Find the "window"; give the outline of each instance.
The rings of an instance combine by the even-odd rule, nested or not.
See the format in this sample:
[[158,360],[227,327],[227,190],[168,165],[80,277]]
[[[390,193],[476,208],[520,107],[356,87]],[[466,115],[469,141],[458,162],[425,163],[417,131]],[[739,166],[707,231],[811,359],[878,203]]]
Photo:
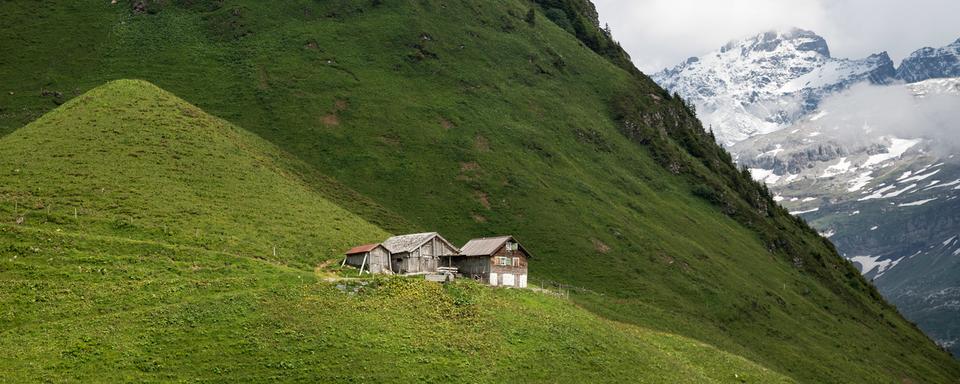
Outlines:
[[506,257],[497,257],[496,260],[495,264],[497,265],[504,266],[509,266],[510,264],[510,258]]
[[518,244],[513,242],[507,242],[505,247],[507,251],[514,251],[518,250]]
[[520,267],[520,258],[516,257],[513,257],[512,260],[512,266],[515,267]]

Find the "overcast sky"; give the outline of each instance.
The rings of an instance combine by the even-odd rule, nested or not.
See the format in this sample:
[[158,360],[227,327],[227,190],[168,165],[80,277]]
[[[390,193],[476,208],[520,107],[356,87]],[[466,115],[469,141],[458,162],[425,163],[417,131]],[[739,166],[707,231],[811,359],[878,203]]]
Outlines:
[[624,46],[640,69],[649,73],[674,65],[691,56],[698,56],[718,48],[729,40],[752,35],[767,30],[794,26],[815,31],[825,38],[834,57],[861,58],[873,53],[887,51],[898,66],[901,59],[916,49],[926,46],[940,47],[960,38],[960,0],[656,0],[594,0],[600,14],[601,24],[609,23],[615,38]]

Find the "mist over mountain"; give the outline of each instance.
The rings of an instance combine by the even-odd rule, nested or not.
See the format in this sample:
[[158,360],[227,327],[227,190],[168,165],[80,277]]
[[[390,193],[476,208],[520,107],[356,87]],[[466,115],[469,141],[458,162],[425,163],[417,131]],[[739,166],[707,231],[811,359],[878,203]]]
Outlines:
[[959,41],[941,48],[921,48],[905,59],[896,70],[884,52],[861,60],[832,59],[826,41],[810,31],[791,30],[784,32],[769,32],[729,43],[712,54],[690,59],[653,77],[692,102],[704,124],[710,124],[721,142],[728,146],[740,165],[749,169],[754,178],[768,185],[778,202],[806,220],[836,244],[838,250],[870,278],[880,291],[940,344],[960,355],[960,284],[960,267],[956,237],[960,232],[960,88]]
[[877,86],[863,83],[852,86],[849,90],[826,98],[819,105],[817,124],[826,127],[853,127],[860,125],[862,129],[839,129],[833,138],[849,144],[861,144],[875,136],[892,136],[904,138],[922,138],[929,141],[929,149],[937,151],[940,155],[956,153],[960,146],[960,83],[951,79],[935,80],[915,84],[891,86]]

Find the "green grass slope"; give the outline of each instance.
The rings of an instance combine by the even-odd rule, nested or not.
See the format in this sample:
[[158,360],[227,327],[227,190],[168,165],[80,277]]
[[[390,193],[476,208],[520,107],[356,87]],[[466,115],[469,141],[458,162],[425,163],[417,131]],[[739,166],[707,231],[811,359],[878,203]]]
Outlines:
[[[3,220],[0,230],[0,382],[238,381],[389,382],[501,382],[506,377],[525,382],[792,382],[788,378],[746,360],[690,339],[604,320],[563,299],[528,291],[493,290],[468,281],[448,286],[401,278],[330,283],[320,281],[312,269],[316,263],[336,257],[346,245],[383,238],[387,233],[334,204],[304,182],[275,147],[143,81],[119,80],[94,89],[0,140],[0,195]],[[324,190],[351,197],[351,193],[332,183]],[[276,255],[266,249],[274,243],[283,244]]]
[[222,252],[240,254],[307,268],[335,256],[356,243],[382,240],[387,233],[326,199],[286,165],[290,161],[275,147],[143,81],[120,80],[88,92],[3,139],[0,151],[0,169],[4,169],[4,180],[0,189],[3,203],[0,214],[22,223],[45,228],[150,241],[170,242]]
[[229,256],[217,252],[119,239],[105,239],[64,232],[42,232],[7,226],[0,228],[0,239],[5,245],[1,259],[0,366],[4,382],[157,382],[161,381],[238,382],[287,381],[332,382],[502,382],[507,378],[522,382],[581,383],[585,382],[690,383],[785,383],[794,381],[744,359],[690,339],[607,321],[558,298],[528,291],[493,290],[468,282],[447,286],[400,278],[350,286],[345,294],[329,283],[320,283],[307,271],[293,271],[253,259]]
[[[98,1],[28,4],[14,1],[0,4],[0,18],[12,27],[0,30],[0,42],[16,48],[0,59],[0,128],[10,132],[65,100],[101,83],[121,77],[145,78],[274,143],[321,177],[303,178],[308,186],[336,182],[371,199],[356,213],[390,231],[439,230],[458,243],[477,235],[513,233],[537,256],[531,267],[533,278],[549,278],[593,290],[573,295],[580,305],[611,319],[695,338],[752,360],[804,382],[956,382],[960,366],[899,315],[817,234],[776,206],[762,190],[732,166],[727,155],[714,146],[686,107],[626,64],[614,45],[590,24],[589,5],[579,0],[538,1],[500,0],[481,4],[463,1],[291,1],[278,4],[255,1],[171,1],[105,3]],[[330,195],[332,200],[345,207],[365,199],[350,194]]]

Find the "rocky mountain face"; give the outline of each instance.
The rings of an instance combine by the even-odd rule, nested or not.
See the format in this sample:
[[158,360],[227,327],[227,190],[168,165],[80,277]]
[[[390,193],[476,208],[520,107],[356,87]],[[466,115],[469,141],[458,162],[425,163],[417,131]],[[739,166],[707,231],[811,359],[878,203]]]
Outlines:
[[897,71],[897,77],[909,83],[935,78],[960,77],[960,38],[951,44],[940,48],[936,48],[926,47],[914,52],[908,57],[904,59]]
[[955,132],[960,126],[960,117],[953,106],[960,104],[960,40],[941,48],[923,48],[913,53],[896,68],[884,52],[858,60],[832,58],[825,40],[812,32],[794,29],[786,32],[769,32],[729,43],[717,51],[687,61],[653,76],[661,85],[694,103],[704,124],[711,125],[719,141],[727,146],[739,164],[748,168],[755,179],[766,182],[778,202],[808,221],[825,236],[878,287],[880,292],[941,345],[960,357],[960,192],[960,157]]
[[792,29],[785,31],[770,31],[724,45],[718,50],[699,57],[693,57],[678,65],[655,74],[652,78],[669,91],[678,93],[694,104],[704,124],[712,127],[719,141],[726,146],[756,135],[779,130],[815,110],[824,97],[858,83],[866,81],[877,84],[885,84],[895,80],[896,72],[893,63],[885,52],[857,60],[832,58],[826,41],[812,31]]

